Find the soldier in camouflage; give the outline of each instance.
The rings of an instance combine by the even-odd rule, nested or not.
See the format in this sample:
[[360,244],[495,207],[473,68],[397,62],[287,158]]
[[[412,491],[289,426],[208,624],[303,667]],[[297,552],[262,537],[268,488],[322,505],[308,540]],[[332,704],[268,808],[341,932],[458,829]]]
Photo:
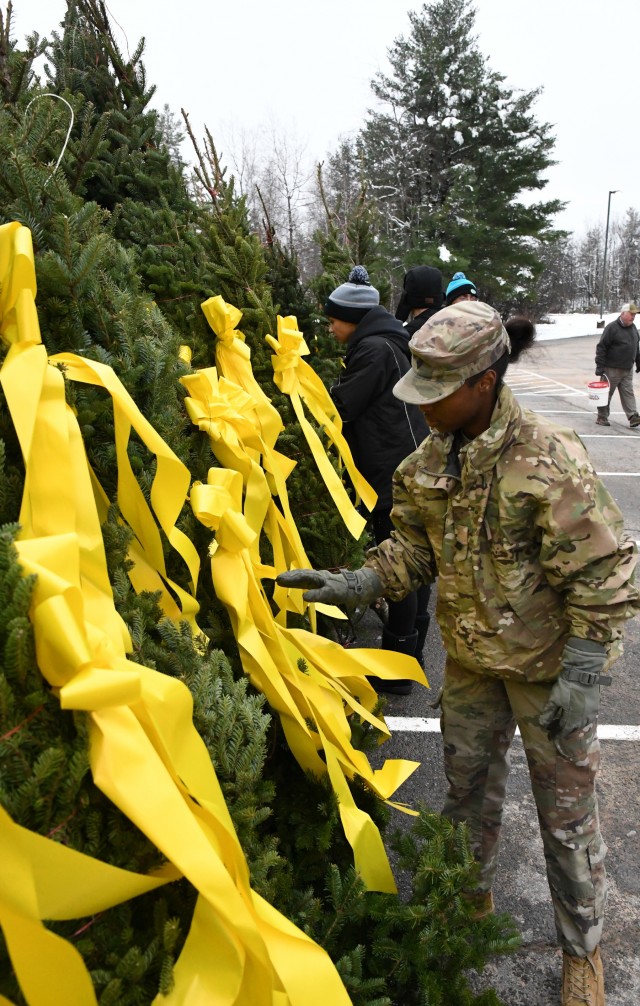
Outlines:
[[420,405],[432,434],[394,473],[393,535],[368,553],[364,569],[344,576],[323,571],[295,570],[277,577],[282,585],[307,588],[305,599],[361,606],[380,593],[394,600],[439,577],[437,616],[447,654],[442,702],[445,770],[449,784],[444,813],[455,822],[466,822],[480,867],[479,904],[490,908],[509,765],[509,749],[517,725],[520,729],[539,818],[558,937],[563,950],[562,1006],[604,1006],[604,984],[599,945],[603,927],[606,847],[600,834],[595,786],[600,754],[597,732],[600,686],[612,680],[603,673],[620,653],[623,623],[640,609],[640,596],[633,582],[636,559],[634,542],[624,535],[622,514],[596,474],[578,435],[520,407],[503,379],[508,365],[532,339],[532,325],[510,325],[511,341],[497,312],[482,302],[463,302],[436,313],[411,339],[412,368],[393,389],[399,399]]

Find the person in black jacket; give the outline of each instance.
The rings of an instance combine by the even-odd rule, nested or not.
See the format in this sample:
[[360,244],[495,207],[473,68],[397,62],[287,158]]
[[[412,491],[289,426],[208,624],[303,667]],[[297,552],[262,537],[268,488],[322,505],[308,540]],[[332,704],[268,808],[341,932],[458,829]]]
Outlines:
[[609,385],[609,394],[607,406],[598,407],[597,425],[610,426],[609,417],[610,404],[614,391],[618,389],[622,406],[631,427],[640,426],[640,416],[637,411],[636,401],[633,386],[633,368],[635,363],[636,372],[640,372],[640,337],[634,322],[639,309],[635,303],[627,303],[622,306],[620,316],[605,327],[595,351],[596,376],[606,375]]
[[[351,272],[347,281],[333,291],[324,306],[330,329],[339,343],[346,344],[345,365],[339,380],[329,391],[343,422],[343,432],[351,450],[356,465],[379,496],[370,520],[376,544],[386,539],[391,532],[392,476],[401,461],[416,449],[430,431],[418,407],[401,402],[392,393],[393,386],[410,368],[409,336],[404,326],[379,304],[379,292],[371,285],[366,268],[357,265]],[[429,617],[427,611],[429,589],[422,588],[401,601],[388,603],[388,623],[383,627],[382,648],[415,656],[421,662]],[[408,695],[412,684],[409,680],[384,681],[371,679],[377,690]]]
[[409,338],[419,330],[432,315],[442,308],[444,300],[442,272],[438,269],[430,266],[418,266],[412,268],[405,273],[403,284],[403,291],[397,306],[395,317],[405,323],[405,329]]

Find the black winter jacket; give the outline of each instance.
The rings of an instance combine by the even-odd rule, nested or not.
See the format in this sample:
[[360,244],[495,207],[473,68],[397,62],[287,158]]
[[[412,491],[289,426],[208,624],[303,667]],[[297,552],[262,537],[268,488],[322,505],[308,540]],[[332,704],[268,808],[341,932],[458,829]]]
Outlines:
[[404,327],[408,337],[411,338],[426,322],[430,318],[442,308],[428,308],[413,318],[409,318]]
[[635,363],[636,368],[640,370],[640,338],[635,323],[625,327],[618,318],[606,326],[596,347],[595,355],[596,373],[603,372],[603,368],[610,367],[626,370],[632,369]]
[[402,402],[393,395],[392,388],[411,366],[407,332],[401,323],[381,306],[369,310],[350,337],[344,362],[346,366],[337,383],[329,391],[343,421],[343,432],[352,452],[357,467],[379,495],[374,511],[390,508],[392,503],[392,475],[401,461],[416,449],[430,431],[418,407]]

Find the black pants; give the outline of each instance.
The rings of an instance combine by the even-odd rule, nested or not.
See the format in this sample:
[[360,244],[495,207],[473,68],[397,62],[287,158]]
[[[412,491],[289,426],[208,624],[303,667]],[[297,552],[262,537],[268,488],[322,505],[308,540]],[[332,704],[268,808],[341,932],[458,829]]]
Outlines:
[[[398,602],[388,601],[388,630],[398,636],[403,636],[412,632],[416,625],[416,618],[427,614],[427,609],[430,595],[431,585],[426,583]],[[374,512],[370,519],[376,545],[389,538],[393,527],[390,517],[391,508]]]

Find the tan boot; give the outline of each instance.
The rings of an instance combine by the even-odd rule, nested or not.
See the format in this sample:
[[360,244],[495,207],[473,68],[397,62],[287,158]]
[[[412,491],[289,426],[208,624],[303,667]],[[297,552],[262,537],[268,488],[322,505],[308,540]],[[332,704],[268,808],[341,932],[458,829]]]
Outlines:
[[494,904],[492,892],[471,891],[462,892],[462,897],[468,904],[472,910],[471,919],[477,921],[486,917],[494,913]]
[[563,964],[561,1006],[605,1006],[603,967],[599,947],[585,957],[578,957],[563,953]]

